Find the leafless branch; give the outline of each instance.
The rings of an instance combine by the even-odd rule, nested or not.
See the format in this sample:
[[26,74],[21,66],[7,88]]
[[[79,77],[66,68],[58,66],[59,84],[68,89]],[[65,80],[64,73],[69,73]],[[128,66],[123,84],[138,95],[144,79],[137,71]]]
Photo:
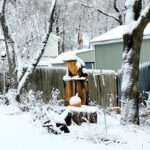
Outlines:
[[120,24],[123,24],[121,23],[120,23],[120,19],[106,13],[98,8],[96,8],[93,6],[86,5],[81,3],[81,5],[87,8],[93,9],[102,14],[113,19],[119,23]]
[[52,27],[54,22],[54,14],[57,2],[57,0],[53,0],[52,3],[50,14],[49,25],[48,31],[46,35],[44,42],[43,40],[43,45],[41,50],[38,52],[38,56],[34,59],[32,64],[28,67],[26,71],[25,71],[20,79],[18,89],[18,93],[17,97],[19,96],[20,92],[21,92],[23,87],[27,84],[27,80],[29,79],[31,74],[35,69],[41,58],[44,52],[48,42],[48,40],[52,31]]
[[120,13],[119,9],[117,7],[117,0],[114,0],[114,8],[116,11],[116,12]]

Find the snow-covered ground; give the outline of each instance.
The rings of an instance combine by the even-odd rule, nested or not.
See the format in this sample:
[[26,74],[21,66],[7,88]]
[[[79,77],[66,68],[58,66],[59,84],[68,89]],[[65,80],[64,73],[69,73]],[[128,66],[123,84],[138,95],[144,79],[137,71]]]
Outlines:
[[[65,134],[56,135],[48,133],[46,128],[42,128],[40,124],[36,122],[33,122],[32,117],[33,117],[31,113],[21,112],[18,108],[13,105],[5,106],[0,104],[0,150],[54,150],[64,150],[68,149],[75,150],[79,150],[84,149],[89,150],[93,149],[94,150],[148,150],[150,146],[150,127],[141,127],[131,125],[125,127],[120,125],[120,116],[112,115],[107,116],[107,127],[108,125],[107,136],[105,133],[104,118],[102,113],[99,115],[98,124],[92,124],[84,123],[80,126],[75,125],[69,126],[70,134]],[[102,139],[111,139],[108,141],[102,141]]]

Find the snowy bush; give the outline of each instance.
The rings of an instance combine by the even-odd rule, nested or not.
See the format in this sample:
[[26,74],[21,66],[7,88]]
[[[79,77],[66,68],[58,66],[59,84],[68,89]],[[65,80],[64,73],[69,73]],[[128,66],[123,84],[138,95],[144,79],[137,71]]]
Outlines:
[[31,90],[30,91],[25,93],[21,95],[21,100],[20,107],[22,111],[31,111],[29,110],[33,109],[38,106],[42,104],[40,103],[44,102],[42,100],[42,96],[43,92],[39,91],[35,92]]
[[43,92],[39,91],[35,92],[31,90],[30,91],[25,93],[21,95],[21,103],[19,105],[21,110],[23,111],[27,111],[31,113],[32,115],[33,113],[33,119],[34,121],[38,121],[42,123],[43,123],[48,120],[48,118],[46,114],[44,109],[49,112],[51,110],[55,111],[55,112],[59,111],[57,109],[61,104],[62,100],[59,100],[59,96],[60,92],[58,89],[53,89],[50,94],[50,99],[48,104],[46,104],[44,103],[42,98],[43,94]]
[[146,102],[146,107],[145,105],[141,105],[139,111],[140,120],[140,124],[144,125],[148,125],[149,127],[150,123],[150,96]]
[[48,104],[52,107],[53,107],[53,109],[58,106],[63,105],[63,103],[62,105],[63,100],[59,100],[60,92],[58,89],[53,89],[50,94],[50,99]]

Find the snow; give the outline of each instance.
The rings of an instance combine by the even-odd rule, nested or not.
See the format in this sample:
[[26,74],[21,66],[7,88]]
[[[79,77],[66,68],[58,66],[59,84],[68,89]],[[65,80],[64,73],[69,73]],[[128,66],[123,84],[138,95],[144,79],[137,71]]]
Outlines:
[[150,65],[150,64],[149,60],[148,62],[144,62],[140,64],[140,68],[142,68],[146,67]]
[[20,93],[20,91],[23,85],[25,84],[26,80],[30,74],[31,74],[33,69],[33,65],[30,65],[24,75],[20,81],[18,86],[18,90],[17,93]]
[[58,56],[58,43],[59,37],[54,34],[51,33],[49,38],[48,41],[48,42],[45,49],[44,53],[42,57],[48,57],[46,56],[50,57],[54,57]]
[[[70,58],[71,59],[74,59],[70,57],[75,57],[75,55],[79,54],[77,53],[82,53],[90,51],[93,51],[93,49],[82,49],[80,50],[67,51],[63,53],[62,53],[55,58],[57,59],[53,59],[55,60],[51,63],[53,64],[58,63],[64,63],[64,60],[66,60]],[[68,56],[69,58],[67,58]]]
[[48,57],[42,57],[37,66],[38,67],[45,67],[46,66],[51,67],[52,65],[51,64],[54,60],[56,58]]
[[[67,108],[68,112],[84,112],[91,113],[98,112],[98,107],[92,106],[81,105],[81,107],[76,107],[70,106]],[[77,96],[74,96],[73,99],[73,104],[72,105],[77,103],[82,100],[77,99]]]
[[107,74],[108,75],[115,74],[115,70],[100,70],[96,69],[92,70],[91,69],[87,69],[87,73],[93,73],[95,75]]
[[51,121],[52,121],[53,119],[54,123],[59,123],[66,124],[63,117],[57,113],[53,111],[48,112],[49,114],[48,115]]
[[[128,50],[124,50],[122,57],[122,59],[125,60],[125,61],[123,61],[122,69],[123,73],[124,71],[122,78],[121,89],[123,93],[127,88],[130,88],[132,84],[131,79],[131,72],[133,69],[133,65],[132,65],[128,63],[127,64],[128,61],[126,63],[126,60],[129,60],[130,60],[133,54],[133,51],[129,51],[128,53]],[[126,59],[124,58],[126,57]]]
[[82,68],[82,72],[86,74],[88,74],[88,72],[86,68]]
[[71,53],[69,54],[65,56],[64,55],[63,61],[65,62],[73,60],[77,61],[75,60],[77,60],[77,56],[73,53]]
[[72,97],[71,98],[69,102],[70,102],[70,105],[78,104],[82,102],[81,101],[80,97],[78,97],[77,95]]
[[133,7],[133,6],[135,2],[135,0],[126,0],[125,5],[126,8]]
[[[120,150],[148,150],[150,146],[150,127],[148,126],[145,127],[141,126],[136,126],[132,125],[128,126],[124,126],[120,125],[120,116],[118,115],[106,116],[108,133],[107,136],[104,132],[104,125],[103,114],[100,113],[98,119],[98,123],[96,124],[83,123],[81,126],[73,125],[69,126],[70,133],[66,134],[55,135],[48,133],[46,129],[41,127],[41,125],[37,123],[32,121],[32,117],[31,113],[23,112],[19,111],[18,107],[0,105],[0,145],[0,149],[3,150],[47,150],[51,149],[60,150],[64,150],[68,149],[75,150],[80,150],[84,149],[89,150],[93,149],[96,150],[102,149],[103,150],[113,150],[111,149]],[[101,138],[107,138],[111,141],[101,141]],[[118,143],[112,142],[117,139]]]
[[64,81],[79,80],[86,80],[86,77],[79,77],[78,75],[76,76],[71,77],[66,74],[63,78]]
[[1,57],[6,57],[6,51],[2,51],[1,53]]
[[134,19],[134,15],[133,8],[135,1],[136,0],[127,0],[125,4],[125,6],[127,9],[125,20],[126,25],[127,24],[133,21]]
[[143,16],[141,17],[146,16],[147,12],[148,12],[150,7],[150,2],[147,7],[142,11],[141,16]]
[[[124,33],[127,31],[125,30],[128,29],[128,30],[132,28],[132,31],[134,27],[135,29],[135,24],[132,22],[133,23],[131,27],[130,25],[130,28],[127,28],[127,26],[128,25],[122,25],[115,28],[99,36],[94,38],[91,40],[91,44],[95,45],[96,44],[105,44],[109,43],[122,42],[123,40],[122,38]],[[146,27],[144,31],[144,35],[143,39],[146,39],[150,38],[150,22]]]
[[[69,54],[71,55],[65,55],[67,56],[63,57],[63,61],[65,62],[74,61],[76,62],[76,68],[79,70],[81,68],[85,67],[85,65],[84,61],[80,59],[80,58],[75,55],[77,54],[71,53]],[[79,77],[78,75],[71,77],[69,76],[68,71],[68,69],[66,73],[66,74],[63,78],[64,81],[73,80],[84,80],[87,78],[83,77]],[[86,72],[85,69],[86,68],[84,68],[84,72]]]

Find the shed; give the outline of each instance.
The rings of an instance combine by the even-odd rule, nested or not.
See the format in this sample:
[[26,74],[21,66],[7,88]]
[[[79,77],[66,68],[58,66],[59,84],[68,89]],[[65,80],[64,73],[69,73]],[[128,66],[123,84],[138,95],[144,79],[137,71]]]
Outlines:
[[67,54],[68,56],[74,54],[78,57],[84,61],[85,65],[86,68],[89,69],[93,68],[94,65],[95,67],[95,57],[94,50],[92,49],[83,49],[79,50],[67,51],[63,53],[62,53],[56,57],[52,63],[52,66],[55,67],[66,67],[66,65],[65,65],[63,60],[65,56],[66,58]]
[[[109,69],[117,71],[117,70],[121,68],[122,61],[123,43],[123,33],[125,29],[125,25],[121,25],[123,26],[119,26],[101,35],[91,40],[91,44],[92,44],[95,50],[95,68],[98,69]],[[150,61],[150,24],[148,24],[144,31],[143,41],[142,45],[140,63],[141,63]]]

